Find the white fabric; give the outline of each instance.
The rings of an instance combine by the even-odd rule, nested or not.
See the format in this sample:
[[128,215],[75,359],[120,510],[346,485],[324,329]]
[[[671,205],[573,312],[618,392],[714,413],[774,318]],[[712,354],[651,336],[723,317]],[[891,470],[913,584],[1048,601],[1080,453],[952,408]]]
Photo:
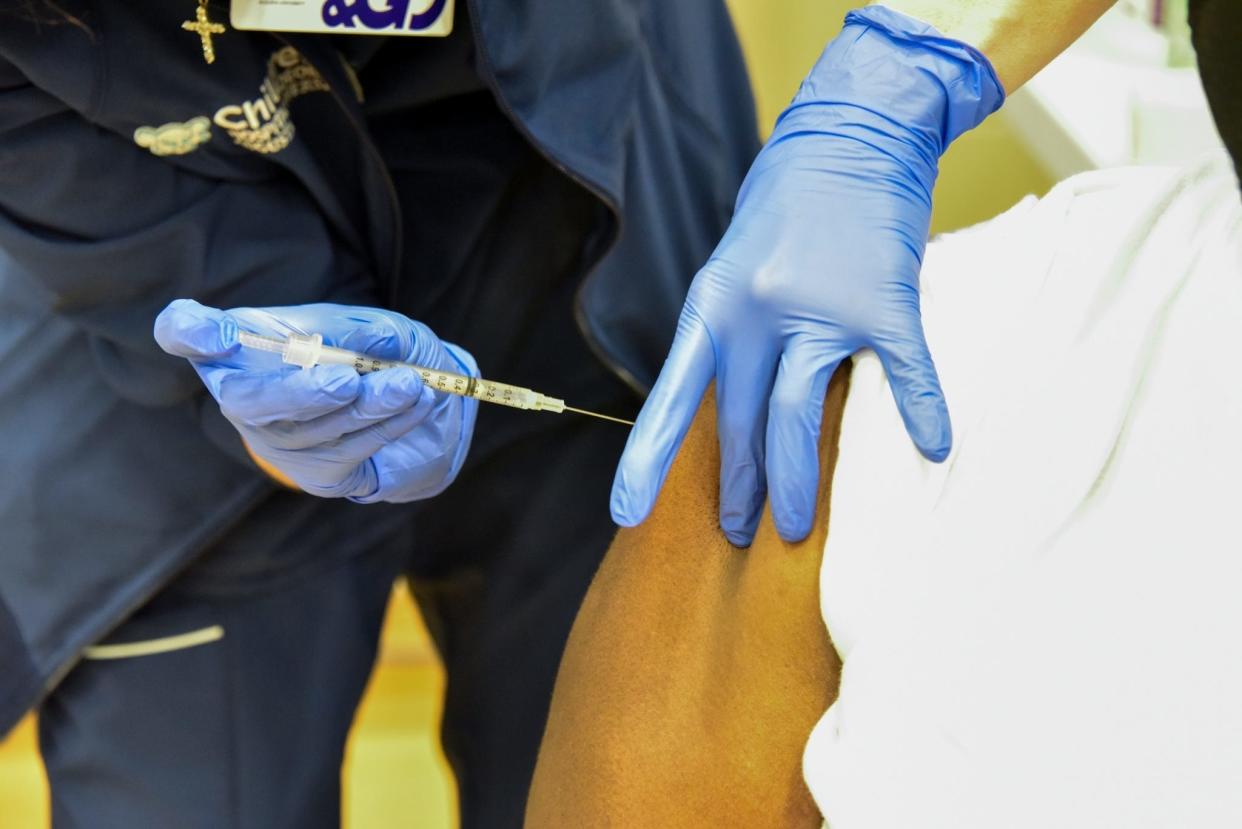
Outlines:
[[821,582],[824,619],[844,662],[840,699],[815,728],[804,757],[804,773],[831,829],[913,828],[1242,827],[1242,203],[1234,173],[1222,156],[1189,169],[1124,169],[1083,174],[979,227],[935,241],[928,251],[923,277],[925,325],[954,419],[955,452],[939,467],[918,458],[902,428],[879,362],[872,354],[857,357],[844,419]]

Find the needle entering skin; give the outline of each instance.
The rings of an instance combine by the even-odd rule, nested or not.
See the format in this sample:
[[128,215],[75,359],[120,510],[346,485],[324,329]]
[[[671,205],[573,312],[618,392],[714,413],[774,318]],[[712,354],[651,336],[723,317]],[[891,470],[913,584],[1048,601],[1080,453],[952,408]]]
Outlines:
[[614,422],[632,426],[634,425],[634,421],[626,420],[610,416],[576,408],[565,405],[565,410],[589,416]]

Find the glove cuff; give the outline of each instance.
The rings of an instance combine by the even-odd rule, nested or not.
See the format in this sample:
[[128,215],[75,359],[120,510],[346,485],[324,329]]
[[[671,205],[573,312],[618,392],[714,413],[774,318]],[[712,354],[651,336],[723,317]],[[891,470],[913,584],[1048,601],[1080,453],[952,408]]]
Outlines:
[[929,24],[882,6],[870,6],[848,12],[842,33],[830,42],[777,125],[775,134],[804,129],[798,110],[824,104],[851,108],[850,121],[857,117],[869,132],[879,131],[913,145],[934,163],[954,139],[978,125],[1003,104],[1005,92],[989,60],[971,45],[945,36]]

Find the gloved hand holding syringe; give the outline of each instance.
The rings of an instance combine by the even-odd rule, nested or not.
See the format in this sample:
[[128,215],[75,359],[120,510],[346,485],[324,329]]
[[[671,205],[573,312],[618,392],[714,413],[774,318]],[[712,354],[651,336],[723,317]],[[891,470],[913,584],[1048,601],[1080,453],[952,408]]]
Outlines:
[[242,347],[281,354],[285,363],[308,368],[318,365],[340,365],[352,367],[361,375],[392,368],[407,368],[418,372],[425,385],[435,390],[519,409],[557,413],[571,412],[633,426],[634,422],[569,406],[562,400],[526,388],[403,362],[386,360],[358,352],[325,345],[320,333],[306,335],[291,333],[287,338],[267,337],[239,330],[238,339]]
[[349,499],[363,503],[400,503],[434,497],[451,484],[466,461],[480,400],[532,411],[576,411],[560,400],[523,388],[482,379],[473,356],[463,348],[440,339],[429,327],[396,312],[376,308],[322,303],[298,306],[218,309],[189,300],[174,300],[155,320],[154,337],[167,353],[187,359],[240,437],[251,458],[270,475],[317,496]]

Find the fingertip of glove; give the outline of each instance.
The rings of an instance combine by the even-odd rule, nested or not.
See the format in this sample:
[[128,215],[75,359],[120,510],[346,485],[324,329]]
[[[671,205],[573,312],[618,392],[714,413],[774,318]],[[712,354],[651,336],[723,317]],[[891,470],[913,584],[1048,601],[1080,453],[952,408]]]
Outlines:
[[237,323],[230,317],[219,311],[200,304],[192,300],[180,299],[172,302],[157,316],[153,328],[154,338],[163,350],[172,355],[195,359],[207,359],[230,355],[239,348]]
[[389,359],[404,359],[402,344],[398,333],[391,324],[385,321],[370,323],[349,332],[337,346],[373,356]]
[[637,519],[632,516],[626,508],[614,503],[610,505],[610,510],[613,522],[620,527],[627,528],[631,528],[636,526],[641,523],[641,519]]
[[911,430],[912,437],[921,454],[927,459],[935,463],[942,463],[949,455],[952,448],[952,438],[951,429],[948,425],[948,413],[943,411],[937,412],[938,417],[924,421],[914,426]]
[[951,423],[947,407],[942,396],[937,395],[915,401],[902,407],[902,415],[905,422],[908,434],[920,453],[927,459],[936,463],[943,462],[951,452],[953,440]]
[[809,536],[812,526],[812,519],[799,516],[785,517],[778,517],[774,514],[773,518],[775,527],[782,540],[788,543],[797,543],[803,541]]
[[618,511],[615,507],[611,509],[611,516],[613,521],[618,527],[625,528],[631,528],[637,525],[637,522],[632,521],[629,517],[622,512]]
[[762,500],[759,500],[757,508],[752,504],[746,504],[740,507],[735,503],[731,503],[727,495],[722,495],[722,503],[719,521],[721,529],[730,543],[737,547],[749,547],[752,542],[757,529],[762,508]]
[[[433,407],[436,401],[436,392],[420,380],[422,379],[415,375],[414,385],[418,390],[418,398],[416,404],[419,407]],[[477,406],[477,401],[470,398],[462,398],[467,403],[475,403]]]
[[420,375],[414,370],[402,370],[401,375],[396,381],[395,386],[398,391],[407,398],[429,399],[434,396],[432,389],[427,386]]
[[754,534],[753,530],[748,532],[743,530],[733,529],[729,529],[722,526],[722,530],[726,538],[731,545],[738,548],[743,549],[750,547],[753,542]]
[[360,376],[351,367],[335,365],[320,365],[307,369],[295,369],[296,375],[320,392],[336,400],[346,402],[357,395],[360,382]]
[[434,390],[425,384],[420,376],[413,372],[407,372],[405,376],[399,379],[394,389],[391,404],[396,407],[402,407],[425,413],[431,412],[437,404],[437,396]]
[[783,443],[769,439],[768,464],[768,497],[774,526],[779,536],[786,542],[794,543],[803,540],[809,535],[813,525],[820,480],[819,459],[814,440],[808,432],[798,435],[799,440]]
[[408,407],[420,402],[427,388],[418,374],[412,371],[397,368],[385,370],[367,377],[374,385],[378,400],[383,407],[394,410]]
[[641,523],[646,518],[650,508],[636,508],[635,497],[621,477],[623,473],[619,469],[610,497],[610,512],[614,523],[622,527],[634,527]]
[[767,494],[764,481],[755,474],[754,468],[725,466],[722,470],[722,484],[720,496],[720,527],[733,546],[746,547],[751,544],[760,520]]

